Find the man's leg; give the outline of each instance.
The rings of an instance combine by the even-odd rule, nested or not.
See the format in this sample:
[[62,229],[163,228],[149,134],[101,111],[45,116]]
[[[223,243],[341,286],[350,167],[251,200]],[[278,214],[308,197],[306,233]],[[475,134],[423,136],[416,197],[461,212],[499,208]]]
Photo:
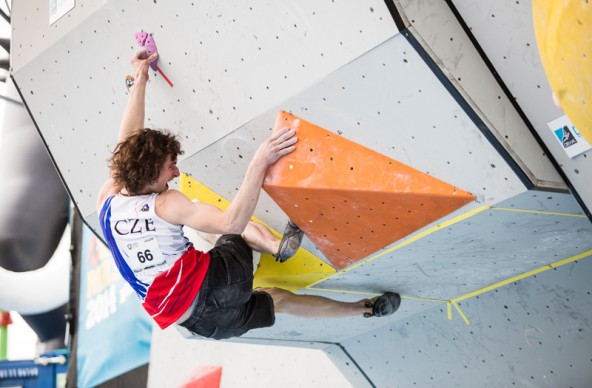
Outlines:
[[275,312],[310,318],[321,317],[363,316],[365,314],[372,314],[372,307],[367,305],[368,300],[366,299],[355,302],[342,302],[319,296],[309,295],[298,295],[286,290],[275,288],[260,288],[256,291],[263,291],[269,294],[273,298]]
[[[247,244],[252,250],[263,253],[276,254],[280,248],[281,240],[277,237],[265,226],[259,223],[252,221],[250,221],[241,235]],[[203,232],[195,231],[199,236],[210,244],[214,245],[221,235],[217,234],[211,234]],[[298,241],[298,247],[300,242]]]
[[279,250],[280,239],[273,235],[269,229],[263,225],[253,221],[250,221],[247,225],[242,235],[243,238],[249,247],[254,250],[259,252],[275,254]]

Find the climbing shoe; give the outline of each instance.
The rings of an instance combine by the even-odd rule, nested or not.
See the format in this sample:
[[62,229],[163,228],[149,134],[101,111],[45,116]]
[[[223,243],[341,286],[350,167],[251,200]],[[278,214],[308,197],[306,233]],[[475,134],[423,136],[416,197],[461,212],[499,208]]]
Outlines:
[[295,255],[301,244],[304,234],[290,219],[285,228],[283,236],[280,242],[278,252],[274,256],[276,261],[285,262],[290,258]]
[[399,307],[401,302],[401,298],[399,294],[391,292],[387,292],[373,299],[366,301],[365,306],[372,308],[372,313],[364,313],[364,317],[381,317],[390,315],[394,313]]

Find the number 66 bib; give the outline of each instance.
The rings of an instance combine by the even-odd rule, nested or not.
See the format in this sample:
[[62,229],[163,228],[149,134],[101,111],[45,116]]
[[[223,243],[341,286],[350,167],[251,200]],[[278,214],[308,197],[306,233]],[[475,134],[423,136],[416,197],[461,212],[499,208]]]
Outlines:
[[125,247],[129,257],[128,264],[134,273],[139,273],[153,268],[162,261],[163,255],[157,242],[155,236],[149,236],[138,242],[128,243]]

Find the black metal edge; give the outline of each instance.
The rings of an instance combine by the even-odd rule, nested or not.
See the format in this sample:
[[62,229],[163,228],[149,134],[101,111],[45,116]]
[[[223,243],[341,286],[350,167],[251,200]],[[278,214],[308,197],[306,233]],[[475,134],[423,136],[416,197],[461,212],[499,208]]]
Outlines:
[[406,29],[407,29],[407,25],[405,24],[404,19],[399,12],[399,11],[394,1],[395,0],[385,0],[385,4],[391,15],[393,19],[398,30],[401,32]]
[[341,343],[334,343],[345,355],[359,371],[361,374],[368,382],[373,388],[376,388],[376,386],[370,378],[365,372],[363,368],[358,364],[354,358]]
[[81,217],[76,213],[70,213],[71,239],[70,251],[71,259],[70,282],[69,303],[67,316],[68,328],[67,336],[70,338],[67,343],[69,354],[68,368],[66,374],[66,388],[73,388],[78,386],[77,381],[77,362],[78,340],[78,332],[79,328],[78,324],[80,304],[80,274],[81,264],[83,223]]
[[[494,135],[442,71],[405,25],[394,0],[385,0],[386,5],[397,27],[440,81],[492,145],[510,166],[528,190],[534,189],[553,192],[566,192],[563,190],[536,186],[528,176]],[[536,131],[524,112],[513,97],[509,89],[501,78],[468,26],[454,5],[451,0],[445,0],[450,9],[486,65],[502,89],[504,93],[527,127],[538,144],[568,187],[569,192],[573,195],[587,217],[592,223],[592,214],[559,164]]]
[[533,182],[491,131],[475,111],[457,89],[409,30],[401,32],[403,35],[424,61],[442,84],[484,136],[495,149],[502,157],[529,191],[535,187]]
[[[582,199],[577,192],[558,162],[554,157],[542,139],[538,134],[534,127],[511,93],[509,89],[487,56],[483,49],[455,6],[452,0],[445,0],[448,6],[463,30],[468,37],[475,48],[506,96],[545,154],[566,184],[570,192],[574,197],[588,218],[592,223],[592,215]],[[535,187],[541,191],[546,188]]]
[[104,243],[106,244],[102,236],[99,234],[91,227],[83,216],[66,181],[65,180],[61,171],[58,166],[52,153],[31,111],[13,74],[10,75],[10,76],[19,95],[23,105],[26,109],[46,149],[54,167],[75,209],[78,215],[84,224],[90,230]]

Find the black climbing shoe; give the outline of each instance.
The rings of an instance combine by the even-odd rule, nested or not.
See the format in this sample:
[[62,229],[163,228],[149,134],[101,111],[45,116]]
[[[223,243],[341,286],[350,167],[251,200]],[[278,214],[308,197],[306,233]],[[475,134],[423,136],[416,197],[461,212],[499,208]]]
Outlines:
[[401,298],[399,294],[391,292],[387,292],[379,296],[366,302],[364,306],[372,308],[372,313],[364,313],[364,317],[381,317],[390,315],[394,313],[399,307],[401,302]]
[[290,258],[295,255],[301,244],[304,234],[290,219],[285,228],[283,236],[280,242],[278,252],[274,256],[276,261],[285,262]]

